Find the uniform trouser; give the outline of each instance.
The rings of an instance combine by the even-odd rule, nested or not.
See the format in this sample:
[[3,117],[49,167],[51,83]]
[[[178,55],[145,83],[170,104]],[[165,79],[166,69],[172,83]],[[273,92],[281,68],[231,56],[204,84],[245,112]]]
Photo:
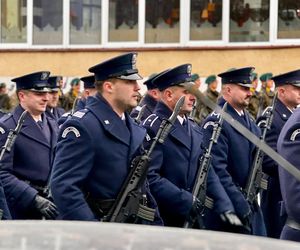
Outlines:
[[262,192],[261,207],[263,214],[267,232],[267,236],[269,237],[276,238],[280,238],[280,235],[284,225],[286,218],[286,216],[281,215],[281,203],[282,199],[280,191],[280,186],[278,177],[269,177],[268,180],[268,189]]
[[295,241],[300,242],[300,224],[297,223],[292,220],[290,222],[288,218],[287,222],[288,223],[284,226],[280,236],[280,239]]

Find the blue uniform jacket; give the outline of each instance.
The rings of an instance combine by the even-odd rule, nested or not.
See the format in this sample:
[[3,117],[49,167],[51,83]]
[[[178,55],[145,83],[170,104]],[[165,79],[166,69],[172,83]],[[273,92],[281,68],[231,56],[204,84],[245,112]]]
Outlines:
[[[188,133],[177,119],[164,143],[157,145],[152,154],[150,163],[148,176],[151,192],[155,198],[158,204],[160,212],[165,224],[169,226],[176,226],[181,227],[190,211],[193,202],[193,198],[191,193],[194,185],[199,164],[199,159],[202,154],[201,141],[202,143],[202,135],[199,127],[195,122],[188,120]],[[222,212],[232,210],[229,199],[213,170],[211,170],[208,179],[208,195],[214,199],[214,209],[218,212]],[[147,148],[153,142],[149,139],[155,136],[163,119],[168,119],[172,112],[164,103],[159,102],[156,107],[153,114],[148,117],[142,124],[147,129],[149,142],[145,143]]]
[[[0,174],[10,211],[13,219],[31,219],[28,217],[28,213],[32,208],[32,202],[37,193],[37,190],[33,188],[27,183],[24,181],[28,181],[35,185],[42,186],[46,186],[48,182],[54,155],[54,150],[57,139],[58,128],[55,120],[47,116],[44,116],[48,123],[51,133],[51,140],[50,145],[36,123],[31,116],[32,115],[27,114],[20,132],[9,154],[5,152],[2,163],[2,168]],[[15,110],[10,114],[0,119],[0,127],[4,129],[2,134],[0,136],[0,144],[3,146],[7,138],[8,133],[10,129],[15,129],[18,119],[24,110],[18,105]]]
[[136,118],[138,116],[139,112],[144,105],[146,105],[146,107],[143,114],[141,118],[141,121],[144,121],[148,116],[152,114],[156,106],[157,102],[153,97],[148,94],[146,94],[142,99],[138,106],[132,111],[130,115],[132,118]]
[[[268,236],[276,238],[279,238],[282,228],[284,224],[284,217],[281,217],[281,204],[282,198],[280,190],[280,186],[278,172],[278,164],[269,157],[265,155],[264,160],[262,165],[264,173],[268,174],[268,189],[262,192],[261,206],[263,212]],[[270,130],[267,131],[265,140],[268,145],[277,152],[277,141],[280,133],[284,125],[292,113],[279,99],[277,99],[275,105],[273,120],[271,125]],[[263,116],[257,119],[257,124],[261,123],[266,118]]]
[[[213,146],[212,153],[212,163],[216,173],[219,177],[231,201],[234,208],[234,211],[241,219],[250,213],[251,209],[240,188],[245,188],[247,180],[252,164],[253,157],[255,152],[255,146],[242,135],[234,129],[231,125],[224,121],[222,127],[221,133],[216,144]],[[244,116],[242,117],[236,112],[230,104],[228,104],[226,112],[256,135],[260,136],[260,130],[250,118],[250,116],[246,111]],[[212,132],[213,122],[219,119],[219,115],[214,112],[203,122],[202,132],[203,131],[205,145],[208,145]],[[265,234],[265,230],[260,208],[256,208],[260,211],[254,214],[254,220],[252,225],[254,234],[263,235]],[[219,105],[224,106],[225,101],[222,97],[219,102]]]
[[[292,164],[300,170],[300,158],[299,160],[300,148],[300,110],[299,108],[290,116],[289,120],[285,123],[278,139],[277,146],[278,153],[286,159]],[[280,167],[279,170],[279,175],[281,191],[285,207],[288,217],[294,220],[298,223],[300,223],[300,181],[287,172],[287,171]],[[281,236],[282,239],[300,241],[300,230],[296,230],[291,228],[287,226],[284,226]]]
[[52,118],[56,121],[58,121],[60,118],[65,112],[66,111],[62,108],[58,107],[52,109],[52,112],[51,110],[48,106],[45,113],[47,113],[45,114]]
[[[94,214],[86,201],[85,197],[87,194],[97,200],[115,199],[120,190],[123,183],[129,172],[131,161],[140,148],[147,131],[138,125],[126,114],[127,127],[102,96],[97,95],[94,97],[90,97],[84,110],[78,111],[63,124],[60,131],[51,181],[51,189],[54,200],[59,210],[62,219],[71,220],[96,220],[97,218]],[[148,196],[149,205],[155,207],[156,203]],[[71,132],[66,132],[69,128]]]

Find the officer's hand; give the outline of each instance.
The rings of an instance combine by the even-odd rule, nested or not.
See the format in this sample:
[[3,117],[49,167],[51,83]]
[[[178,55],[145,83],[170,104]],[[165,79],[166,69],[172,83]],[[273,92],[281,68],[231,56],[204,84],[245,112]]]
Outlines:
[[230,211],[226,211],[226,212],[220,214],[220,217],[227,227],[226,230],[230,232],[234,232],[238,233],[249,234],[250,232],[250,228],[249,226],[245,226],[239,218],[234,212]]
[[36,195],[34,202],[34,205],[37,210],[47,219],[54,219],[57,217],[58,213],[57,209],[55,205],[55,204],[48,200],[42,197],[43,196]]
[[235,226],[243,226],[242,222],[240,220],[234,212],[230,211],[226,211],[226,212],[220,214],[220,217],[223,222],[230,225]]

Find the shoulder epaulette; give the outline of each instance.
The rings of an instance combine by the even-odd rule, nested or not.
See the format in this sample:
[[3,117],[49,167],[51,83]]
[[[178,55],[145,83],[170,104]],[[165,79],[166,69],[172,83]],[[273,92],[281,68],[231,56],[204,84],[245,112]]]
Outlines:
[[84,115],[86,115],[89,110],[87,109],[82,109],[84,110],[76,111],[72,116],[72,117],[76,117],[81,119]]

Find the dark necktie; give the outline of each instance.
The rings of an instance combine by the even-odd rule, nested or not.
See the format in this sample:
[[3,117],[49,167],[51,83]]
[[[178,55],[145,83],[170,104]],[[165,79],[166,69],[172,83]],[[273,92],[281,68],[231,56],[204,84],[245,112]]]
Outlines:
[[184,119],[182,125],[187,132],[188,130],[188,123],[187,119]]
[[50,134],[48,130],[47,132],[47,128],[44,128],[43,121],[39,121],[41,120],[37,121],[37,124],[41,130],[41,131],[44,135],[48,143],[50,143]]

